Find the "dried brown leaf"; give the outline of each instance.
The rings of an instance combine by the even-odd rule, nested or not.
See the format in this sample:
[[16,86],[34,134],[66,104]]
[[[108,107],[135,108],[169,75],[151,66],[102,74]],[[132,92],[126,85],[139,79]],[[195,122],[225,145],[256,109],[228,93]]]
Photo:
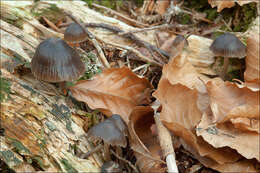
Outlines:
[[230,8],[234,6],[235,6],[235,2],[236,2],[241,6],[248,3],[254,2],[258,2],[258,0],[246,0],[248,1],[242,0],[230,0],[226,1],[216,0],[208,0],[208,2],[211,6],[212,8],[217,7],[217,12],[221,12],[224,8]]
[[230,119],[230,120],[232,124],[233,124],[236,129],[240,129],[246,131],[251,131],[255,132],[260,133],[259,123],[259,119],[255,119],[243,118],[234,118]]
[[259,91],[253,91],[250,89],[242,85],[238,85],[234,83],[230,82],[225,82],[218,78],[214,78],[216,79],[210,81],[206,84],[210,98],[211,104],[211,109],[213,113],[214,118],[213,121],[218,123],[227,121],[231,118],[241,117],[250,118],[255,118],[259,119],[260,114],[259,113]]
[[156,1],[156,6],[155,10],[158,14],[163,15],[166,11],[170,4],[170,1],[168,0],[165,0],[161,1]]
[[78,82],[75,86],[70,87],[72,94],[77,100],[85,102],[90,108],[95,109],[99,109],[108,116],[112,114],[117,114],[121,115],[124,120],[128,123],[128,117],[135,106],[149,103],[149,93],[151,86],[148,80],[144,78],[140,78],[135,75],[131,70],[125,67],[120,68],[112,68],[104,70],[101,74],[97,75],[93,80],[86,80]]
[[237,161],[240,157],[238,154],[231,150],[227,149],[216,149],[208,144],[202,139],[197,137],[195,133],[195,127],[199,122],[202,116],[201,110],[207,109],[208,105],[207,97],[205,97],[195,89],[191,89],[181,84],[171,85],[169,81],[165,79],[161,79],[159,84],[158,89],[153,95],[159,100],[162,105],[162,110],[160,114],[162,121],[166,126],[174,135],[182,138],[185,142],[188,145],[194,150],[199,153],[200,156],[211,158],[221,165],[227,162],[233,162]]
[[[154,94],[153,94],[160,102],[162,106],[162,110],[160,116],[162,120],[162,121],[169,122],[174,122],[178,123],[187,129],[192,130],[197,124],[200,121],[202,114],[197,105],[198,94],[197,90],[193,90],[183,85],[179,84],[171,85],[167,79],[162,79],[159,83],[158,88]],[[190,116],[191,114],[192,112],[192,116]]]
[[201,79],[201,75],[200,75],[189,61],[187,58],[187,52],[185,51],[183,51],[181,55],[176,56],[175,58],[170,60],[168,64],[164,65],[163,70],[163,74],[161,79],[166,78],[171,84],[172,85],[179,83],[188,87],[192,89],[195,88],[199,91],[203,93],[207,92],[206,91],[204,84]]
[[242,131],[239,129],[235,129],[230,122],[215,124],[213,122],[212,115],[208,114],[204,114],[201,121],[198,126],[196,131],[198,136],[202,136],[204,140],[216,148],[227,147],[237,150],[237,152],[243,156],[248,159],[252,159],[254,158],[258,160],[259,162],[260,157],[259,152],[260,154],[259,145],[260,145],[259,140],[259,134],[257,133],[248,132]]
[[217,7],[217,12],[221,12],[224,8],[230,8],[234,6],[235,4],[235,2],[233,1],[224,1],[212,0],[208,0],[208,2],[211,6],[212,8]]
[[[193,35],[192,35],[188,37],[187,42],[188,40],[187,55],[185,54],[188,58],[188,59],[191,63],[193,65],[196,67],[208,67],[212,64],[213,64],[215,60],[214,55],[209,49],[210,46],[212,42],[212,40],[204,37]],[[170,53],[170,52],[177,51],[172,45],[173,42],[176,36],[174,35],[166,37],[164,35],[166,34],[165,33],[159,34],[157,35],[161,39],[159,40],[161,43],[163,42],[160,47],[162,49]]]
[[245,81],[248,82],[253,83],[257,83],[259,88],[260,82],[260,65],[259,67],[260,62],[259,43],[260,45],[259,38],[259,28],[256,28],[256,30],[251,31],[247,40],[247,47],[246,66],[246,70],[244,74]]
[[131,147],[134,151],[137,161],[136,163],[142,172],[165,172],[165,163],[161,160],[160,156],[161,152],[160,154],[161,149],[158,141],[156,136],[152,133],[151,126],[152,128],[154,123],[154,119],[153,117],[154,111],[151,107],[137,106],[132,112],[130,116],[128,125],[129,129],[130,139],[130,143]]

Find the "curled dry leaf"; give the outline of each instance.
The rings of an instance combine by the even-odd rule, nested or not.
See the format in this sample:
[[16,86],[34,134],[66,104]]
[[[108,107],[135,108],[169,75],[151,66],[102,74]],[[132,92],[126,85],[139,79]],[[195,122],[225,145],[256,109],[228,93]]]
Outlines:
[[173,85],[179,83],[188,87],[192,89],[195,88],[202,93],[206,93],[206,89],[202,80],[202,79],[206,79],[201,75],[200,75],[189,61],[187,58],[188,57],[188,53],[185,51],[184,50],[180,56],[180,54],[173,59],[170,60],[168,64],[164,65],[163,70],[163,74],[161,79],[165,78]]
[[158,14],[163,15],[166,11],[170,4],[170,1],[168,0],[165,0],[161,1],[156,1],[156,5],[155,10]]
[[232,118],[239,118],[239,117],[259,120],[260,116],[259,111],[259,91],[253,91],[250,89],[242,85],[238,85],[234,83],[230,82],[225,82],[223,81],[219,78],[215,78],[215,79],[210,81],[206,84],[208,92],[210,97],[211,105],[211,109],[213,113],[213,117],[214,117],[213,121],[218,123],[222,122],[226,122]]
[[237,150],[237,152],[243,156],[248,159],[252,159],[254,158],[258,160],[259,162],[260,158],[259,153],[260,153],[259,146],[260,145],[259,140],[259,134],[257,133],[251,133],[243,131],[239,129],[235,129],[230,122],[215,124],[213,123],[212,119],[212,115],[208,114],[204,114],[201,121],[198,126],[196,131],[198,136],[202,136],[204,140],[216,148],[227,147]]
[[140,78],[134,74],[131,70],[125,67],[120,68],[112,68],[104,70],[101,74],[97,75],[93,80],[86,80],[78,82],[75,86],[69,87],[72,94],[77,100],[85,102],[90,108],[95,109],[99,109],[108,116],[113,114],[117,114],[121,115],[124,121],[128,122],[128,117],[135,106],[149,103],[149,97],[151,86],[148,80],[144,78]]
[[235,6],[235,2],[236,2],[241,6],[248,3],[254,2],[258,2],[258,0],[230,0],[226,1],[218,0],[208,0],[209,5],[210,4],[212,8],[217,7],[217,12],[221,12],[224,8],[230,8],[234,6]]
[[[196,135],[196,127],[199,123],[202,117],[203,113],[205,114],[210,111],[210,100],[204,83],[199,78],[200,76],[188,60],[182,58],[185,56],[178,56],[165,65],[163,69],[163,74],[156,91],[154,95],[160,102],[162,106],[161,114],[162,121],[167,128],[176,136],[180,137],[180,141],[185,148],[192,153],[203,164],[208,167],[221,171],[233,170],[236,171],[239,169],[246,171],[249,166],[253,169],[253,165],[238,163],[238,161],[242,156],[238,154],[235,150],[228,147],[215,148],[204,140],[203,138]],[[232,169],[232,164],[237,165]]]
[[228,82],[224,82],[218,78],[214,78],[206,84],[210,98],[211,103],[211,107],[212,113],[205,114],[197,128],[197,135],[202,136],[204,140],[211,144],[213,146],[217,148],[224,147],[229,147],[236,150],[243,156],[248,159],[254,159],[260,160],[259,149],[259,120],[260,116],[259,109],[260,111],[259,100],[259,90],[254,91],[248,88],[244,85],[238,85],[234,83]]
[[[193,35],[192,35],[188,37],[187,42],[188,40],[188,44],[187,51],[188,49],[187,55],[188,59],[191,63],[193,65],[196,67],[208,67],[214,63],[215,59],[214,60],[214,55],[209,49],[210,46],[212,42],[212,40],[204,37]],[[158,39],[160,38],[159,42],[163,42],[163,44],[161,44],[160,48],[168,52],[176,51],[174,47],[172,45],[174,40],[176,36],[174,35],[173,35],[170,37],[164,37],[165,33],[161,33],[163,34],[158,34]],[[164,38],[164,42],[163,40]]]
[[162,78],[159,84],[158,89],[153,95],[159,100],[162,105],[162,110],[160,114],[162,121],[170,131],[172,131],[175,136],[178,136],[184,140],[186,144],[190,147],[196,152],[198,152],[200,156],[210,158],[214,160],[219,164],[223,164],[227,162],[233,162],[237,161],[240,157],[238,154],[231,150],[227,149],[216,149],[208,144],[202,139],[197,137],[195,133],[195,127],[199,122],[202,116],[201,110],[206,109],[208,104],[204,104],[204,106],[199,106],[201,102],[205,101],[205,97],[199,97],[200,93],[195,89],[191,89],[183,85],[179,84],[171,85],[168,80]]
[[151,107],[137,106],[132,112],[130,116],[128,125],[129,129],[130,139],[130,143],[131,147],[134,151],[137,161],[136,163],[142,172],[165,172],[165,162],[162,161],[160,155],[163,154],[159,151],[161,151],[159,143],[156,136],[153,132],[155,132],[151,129],[153,129],[154,119],[153,117],[154,111]]
[[257,29],[251,31],[247,40],[247,47],[246,66],[246,70],[244,74],[245,81],[248,82],[253,83],[257,83],[259,88],[260,82],[260,65],[259,67],[260,62],[259,43],[260,45],[259,38],[259,28],[255,28]]

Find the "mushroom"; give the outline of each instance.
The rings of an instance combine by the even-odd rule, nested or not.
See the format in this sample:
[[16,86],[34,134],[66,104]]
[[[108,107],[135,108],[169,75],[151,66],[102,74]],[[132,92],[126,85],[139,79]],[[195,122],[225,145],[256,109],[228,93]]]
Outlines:
[[[125,136],[125,132],[118,128],[118,124],[120,124],[118,120],[114,119],[115,120],[111,120],[111,118],[109,118],[104,121],[90,128],[86,136],[91,140],[103,140],[104,144],[104,157],[106,161],[110,161],[111,159],[110,155],[109,150],[110,145],[115,146],[126,147],[127,145],[127,141]],[[116,121],[117,121],[117,124],[113,123]]]
[[114,114],[109,118],[112,122],[113,120],[113,122],[117,127],[118,128],[119,128],[121,132],[124,132],[122,133],[126,136],[128,136],[128,129],[125,123],[122,119],[120,115],[116,114]]
[[60,83],[62,89],[64,89],[66,81],[72,81],[78,79],[85,71],[85,67],[84,63],[80,59],[80,57],[76,51],[72,48],[64,41],[61,39],[52,37],[54,38],[49,38],[45,40],[39,44],[33,57],[31,63],[31,69],[33,74],[36,79],[53,83]]
[[210,47],[210,49],[215,55],[216,56],[220,56],[224,57],[224,66],[223,70],[220,75],[223,80],[225,79],[225,76],[228,68],[229,62],[229,58],[236,58],[236,57],[240,59],[246,56],[246,46],[234,35],[230,33],[226,33],[216,38],[213,42]]
[[122,172],[122,170],[119,164],[113,161],[110,161],[106,162],[102,165],[101,170],[102,173],[117,173]]
[[73,23],[69,25],[66,29],[64,33],[64,40],[70,44],[73,45],[77,44],[75,45],[77,45],[82,42],[86,41],[88,37],[87,36],[86,32],[84,30],[80,25],[76,23]]

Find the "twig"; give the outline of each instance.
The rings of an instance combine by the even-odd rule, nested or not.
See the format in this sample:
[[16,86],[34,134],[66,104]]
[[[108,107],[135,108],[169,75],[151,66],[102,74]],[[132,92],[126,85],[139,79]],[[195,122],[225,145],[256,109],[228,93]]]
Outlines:
[[125,159],[117,154],[112,150],[110,150],[111,153],[120,160],[121,160],[127,163],[135,172],[139,173],[139,170],[129,161]]
[[[167,58],[167,60],[170,56],[167,52],[147,42],[141,40],[133,34],[129,32],[129,33],[124,32],[124,31],[117,27],[113,26],[103,23],[85,23],[84,26],[89,27],[98,27],[106,29],[110,31],[119,35],[122,33],[125,33],[121,36],[127,38],[133,41],[138,45],[146,48],[149,52],[154,51],[158,53],[158,54]],[[64,27],[70,25],[68,24],[63,24]],[[156,59],[158,59],[157,57]]]
[[140,66],[139,66],[131,71],[135,72],[138,71],[144,68],[146,69],[145,71],[147,71],[147,68],[149,65],[150,64],[144,64]]
[[155,26],[147,28],[137,29],[139,30],[134,30],[126,32],[119,33],[118,35],[124,35],[132,33],[132,34],[135,33],[148,31],[153,30],[167,28],[173,27],[173,25],[163,24],[164,25]]
[[97,51],[99,55],[99,57],[104,66],[104,67],[109,68],[110,68],[110,65],[107,60],[101,48],[96,40],[94,35],[85,28],[76,18],[67,12],[65,12],[66,15],[70,17],[73,21],[81,26],[84,30],[88,36],[89,38],[92,42],[97,50]]
[[44,21],[54,30],[57,32],[61,32],[59,28],[45,17],[43,16]]
[[113,10],[103,6],[93,3],[92,4],[93,8],[94,7],[108,11],[113,14],[118,16],[130,22],[135,26],[142,27],[148,27],[149,25],[141,23],[135,20],[129,18]]
[[92,150],[79,156],[79,157],[83,159],[87,159],[91,154],[92,156],[92,154],[97,152],[103,148],[103,146],[104,145],[100,144],[97,146]]
[[160,115],[159,113],[155,113],[154,116],[154,118],[158,133],[158,136],[161,148],[163,152],[163,155],[166,159],[167,166],[168,170],[168,172],[178,173],[178,169],[176,164],[175,155],[174,149],[172,144],[172,140],[171,136],[169,132],[166,128],[162,123],[160,119]]
[[[167,52],[161,49],[156,47],[157,46],[152,45],[149,43],[142,40],[141,40],[133,34],[131,33],[123,35],[122,36],[129,39],[130,39],[136,43],[137,45],[145,47],[149,52],[154,51],[158,53],[159,55],[163,55],[164,57],[169,58],[170,56]],[[108,25],[109,24],[99,23],[86,23],[85,26],[88,27],[99,27],[107,29],[113,32],[118,34],[120,33],[124,33],[124,31],[117,27]]]
[[107,44],[117,47],[124,49],[125,49],[136,54],[142,61],[150,63],[154,65],[156,65],[161,67],[164,65],[162,64],[161,64],[149,58],[148,58],[140,53],[139,51],[133,48],[128,46],[124,46],[119,44],[108,42],[102,41],[106,44]]

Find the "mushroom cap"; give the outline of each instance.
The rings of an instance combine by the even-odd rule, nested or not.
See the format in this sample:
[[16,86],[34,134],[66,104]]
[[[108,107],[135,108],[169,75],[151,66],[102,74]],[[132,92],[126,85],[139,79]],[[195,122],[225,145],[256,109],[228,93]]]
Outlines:
[[85,67],[84,63],[80,59],[80,57],[76,51],[69,46],[66,42],[61,39],[57,38],[49,38],[40,43],[36,50],[31,62],[31,66],[32,72],[36,79],[45,81],[50,82],[55,82],[72,81],[78,79],[85,71]]
[[121,166],[117,163],[113,161],[109,161],[107,162],[106,162],[102,165],[101,170],[102,173],[113,173],[111,172],[116,173],[122,172]]
[[64,39],[66,42],[73,43],[79,43],[85,41],[86,41],[87,37],[87,35],[83,28],[78,24],[77,23],[73,23],[69,25],[66,29],[64,33]]
[[117,114],[113,114],[112,116],[107,119],[109,119],[115,124],[117,128],[119,128],[120,131],[123,132],[124,135],[127,136],[128,136],[128,129],[125,123],[121,117],[121,116]]
[[246,46],[234,35],[230,33],[226,33],[216,38],[212,44],[211,43],[210,49],[216,56],[229,57],[231,58],[234,57],[242,58],[246,56]]
[[114,123],[114,122],[109,119],[106,119],[106,120],[90,128],[87,134],[87,137],[91,139],[91,140],[102,139],[104,142],[113,146],[117,146],[126,147],[127,143],[126,139],[123,133]]

